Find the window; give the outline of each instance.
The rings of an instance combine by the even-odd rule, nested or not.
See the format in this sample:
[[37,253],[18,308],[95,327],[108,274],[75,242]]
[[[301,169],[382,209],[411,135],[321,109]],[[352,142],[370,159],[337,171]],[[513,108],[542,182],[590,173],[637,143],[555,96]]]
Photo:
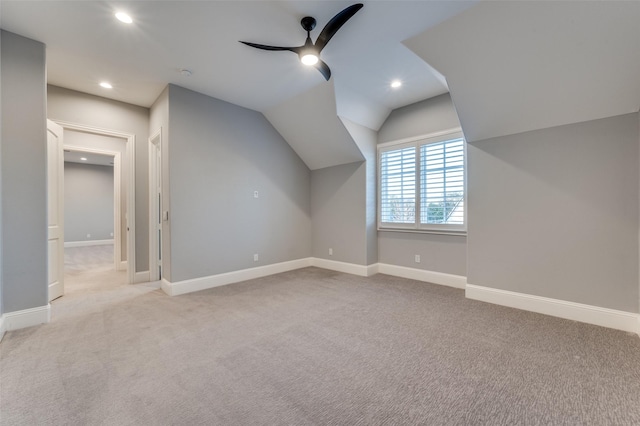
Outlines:
[[456,131],[423,138],[410,142],[386,144],[379,148],[379,228],[451,233],[465,232],[465,142],[461,131]]

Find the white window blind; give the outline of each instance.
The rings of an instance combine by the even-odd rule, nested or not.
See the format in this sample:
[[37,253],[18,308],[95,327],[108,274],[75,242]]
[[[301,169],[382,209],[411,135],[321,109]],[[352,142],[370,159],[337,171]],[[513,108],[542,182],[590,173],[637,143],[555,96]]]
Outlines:
[[464,140],[460,139],[423,145],[420,147],[421,177],[421,214],[420,223],[425,224],[464,224]]
[[416,203],[416,157],[415,146],[395,150],[382,152],[380,162],[381,190],[381,196],[380,198],[382,222],[395,223],[415,223]]
[[379,148],[379,228],[384,229],[396,228],[429,232],[465,232],[465,142],[461,132],[457,131],[424,138],[410,142],[394,143]]

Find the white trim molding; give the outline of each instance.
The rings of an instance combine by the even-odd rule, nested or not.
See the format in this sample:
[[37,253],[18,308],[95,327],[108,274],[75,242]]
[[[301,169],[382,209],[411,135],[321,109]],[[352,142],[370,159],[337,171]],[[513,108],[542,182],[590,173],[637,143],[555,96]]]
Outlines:
[[135,272],[134,280],[134,284],[149,282],[150,282],[150,272],[148,271],[142,271],[138,272]]
[[1,342],[3,338],[5,333],[4,322],[4,315],[0,315],[0,342]]
[[549,315],[557,317],[640,334],[640,315],[634,313],[555,299],[480,286],[467,284],[465,293],[467,298],[528,311]]
[[466,277],[462,276],[439,272],[394,265],[379,263],[378,266],[378,272],[382,274],[390,275],[410,279],[461,289],[465,289],[466,285]]
[[198,278],[170,283],[165,277],[161,281],[161,288],[168,296],[175,296],[267,276],[299,269],[311,266],[364,277],[368,277],[379,273],[427,282],[462,289],[466,286],[466,277],[438,272],[417,269],[385,264],[362,265],[311,257],[279,263]]
[[187,280],[175,282],[170,282],[163,278],[161,283],[161,287],[164,292],[170,296],[175,296],[239,282],[303,268],[312,266],[312,258],[304,258],[295,260],[252,268]]
[[[126,241],[127,252],[127,256],[130,261],[131,268],[127,269],[128,283],[134,283],[136,259],[135,252],[136,243],[135,238],[135,225],[136,211],[135,213],[136,163],[135,157],[136,149],[136,135],[113,130],[92,126],[53,119],[54,122],[63,127],[64,131],[69,130],[119,138],[126,140],[124,166],[126,175],[127,197],[125,210],[126,210],[127,223],[125,224],[127,231],[124,236],[116,238],[116,253],[121,253],[118,249],[118,242]],[[119,176],[123,173],[120,170],[120,152],[115,155],[114,173]],[[116,224],[114,232],[120,232],[119,219],[121,215],[117,214],[114,217]],[[115,196],[119,199],[119,195],[120,185],[114,185]],[[81,148],[82,150],[90,152],[93,148]],[[114,260],[115,265],[117,270],[120,265]]]
[[366,277],[373,275],[378,273],[378,264],[366,265],[361,265],[337,261],[320,258],[311,258],[311,266],[319,267],[320,268]]
[[3,316],[3,324],[0,328],[0,330],[9,331],[25,328],[42,324],[49,323],[51,318],[51,305],[48,304],[44,306],[17,311],[6,313]]
[[97,246],[100,245],[113,245],[115,240],[111,239],[109,240],[93,240],[79,241],[75,241],[65,242],[64,245],[65,248],[76,247]]

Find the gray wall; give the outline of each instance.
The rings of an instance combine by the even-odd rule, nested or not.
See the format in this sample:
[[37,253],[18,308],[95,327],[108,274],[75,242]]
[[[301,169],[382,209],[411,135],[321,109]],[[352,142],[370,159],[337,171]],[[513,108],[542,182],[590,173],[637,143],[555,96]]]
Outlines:
[[[65,242],[76,241],[84,241],[107,240],[113,239],[114,225],[114,168],[109,166],[64,162],[64,236]],[[87,238],[87,233],[92,236]]]
[[451,97],[448,93],[393,110],[378,132],[378,143],[384,143],[446,130],[453,128],[460,127],[460,123]]
[[[309,186],[310,172],[302,161],[262,114],[170,84],[169,95],[168,170],[170,174],[170,211],[171,243],[170,274],[167,278],[173,282],[308,257],[311,253],[311,236]],[[253,262],[253,253],[259,253],[260,262]],[[254,191],[259,191],[259,198],[254,198]]]
[[2,177],[2,276],[3,312],[10,312],[47,305],[47,251],[46,118],[46,86],[45,46],[41,43],[2,31],[0,52],[2,56],[0,78],[2,89],[1,107],[2,111],[1,165]]
[[[341,117],[339,118],[366,161],[319,169],[311,172],[312,253],[313,257],[362,265],[376,264],[378,256],[376,224],[376,147],[377,135],[375,131]],[[329,248],[333,249],[333,254],[329,256]]]
[[370,265],[378,262],[377,210],[377,132],[367,127],[351,121],[341,116],[342,122],[358,147],[365,159],[366,172],[364,185],[365,201],[366,251],[366,264]]
[[[311,171],[311,207],[312,229],[312,253],[314,257],[362,265],[367,265],[366,246],[366,200],[365,196],[366,162],[359,162]],[[328,248],[333,248],[333,256],[328,253]]]
[[136,215],[135,219],[136,229],[136,260],[135,271],[139,272],[148,270],[148,227],[148,147],[149,125],[149,109],[78,92],[54,86],[48,86],[47,91],[48,118],[58,120],[97,127],[135,135],[136,145],[135,155],[136,159],[135,200]]
[[631,312],[638,312],[638,233],[639,187],[638,146],[639,136],[638,113],[540,130],[471,143],[468,147],[469,168],[468,282],[472,284]]
[[[402,266],[463,276],[466,276],[466,262],[467,238],[463,236],[440,235],[421,233],[410,233],[390,231],[378,231],[378,257],[380,263]],[[447,130],[461,126],[449,93],[394,110],[382,126],[378,134],[378,143],[390,142]],[[421,263],[415,263],[415,254],[420,254]]]

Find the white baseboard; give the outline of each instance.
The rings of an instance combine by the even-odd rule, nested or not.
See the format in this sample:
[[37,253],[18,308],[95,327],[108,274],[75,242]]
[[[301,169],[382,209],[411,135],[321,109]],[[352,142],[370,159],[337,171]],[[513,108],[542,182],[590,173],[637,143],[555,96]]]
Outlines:
[[45,306],[6,313],[3,316],[3,327],[5,331],[10,331],[47,323],[49,323],[51,318],[51,307],[49,303]]
[[312,266],[312,262],[311,258],[304,258],[291,261],[257,267],[193,279],[175,282],[170,282],[163,278],[161,283],[161,287],[164,292],[170,296],[175,296],[230,284],[280,273]]
[[320,258],[311,258],[311,266],[356,275],[366,277],[373,275],[378,272],[378,264],[366,265],[361,265],[337,261]]
[[123,270],[127,270],[127,266],[128,262],[125,260],[126,261],[121,261],[115,265],[118,267],[116,269],[119,271]]
[[292,261],[241,270],[210,276],[176,282],[170,282],[164,278],[161,281],[161,288],[167,295],[174,296],[184,294],[271,275],[312,266],[365,277],[380,273],[464,289],[466,284],[466,277],[436,272],[383,264],[360,265],[318,258],[305,258]]
[[150,281],[150,271],[141,271],[139,272],[135,272],[134,279],[134,284],[148,282]]
[[586,323],[640,334],[640,315],[633,313],[549,298],[467,284],[465,293],[467,298],[500,305]]
[[466,277],[462,276],[427,270],[406,267],[380,263],[378,265],[378,273],[427,282],[447,286],[461,289],[465,289],[466,283]]
[[84,247],[88,246],[107,245],[111,245],[115,244],[113,239],[109,240],[94,240],[78,241],[64,242],[64,246],[65,248],[72,247]]
[[4,315],[0,315],[0,342],[1,342],[3,337],[4,337],[5,332],[4,321]]

